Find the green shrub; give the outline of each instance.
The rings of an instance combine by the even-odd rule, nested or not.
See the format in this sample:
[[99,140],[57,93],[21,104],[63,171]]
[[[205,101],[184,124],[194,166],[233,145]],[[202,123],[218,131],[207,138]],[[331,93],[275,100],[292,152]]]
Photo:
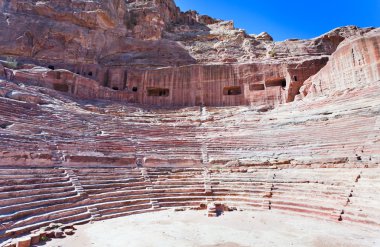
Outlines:
[[46,241],[50,239],[46,236],[42,236],[41,239],[41,241]]
[[6,61],[3,62],[3,65],[8,68],[12,69],[16,69],[17,68],[19,64],[18,63],[14,58],[8,57],[7,56]]
[[270,56],[272,57],[276,57],[277,54],[275,50],[271,50],[269,53]]

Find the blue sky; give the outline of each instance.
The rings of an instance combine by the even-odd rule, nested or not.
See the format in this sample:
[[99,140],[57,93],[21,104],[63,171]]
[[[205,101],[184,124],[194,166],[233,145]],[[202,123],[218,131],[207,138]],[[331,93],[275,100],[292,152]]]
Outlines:
[[184,11],[191,9],[196,10],[200,13],[225,20],[234,20],[236,27],[244,29],[250,34],[257,34],[265,30],[272,35],[275,40],[282,40],[290,38],[300,38],[304,39],[316,37],[336,27],[350,25],[355,25],[361,27],[375,26],[380,27],[380,0],[348,0],[344,1],[340,0],[279,0],[275,1],[267,0],[175,0],[176,4]]

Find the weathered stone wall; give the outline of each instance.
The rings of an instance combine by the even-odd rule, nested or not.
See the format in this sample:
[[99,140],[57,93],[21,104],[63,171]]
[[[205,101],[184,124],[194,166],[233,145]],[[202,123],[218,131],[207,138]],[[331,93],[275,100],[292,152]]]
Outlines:
[[[153,105],[176,106],[196,106],[194,105],[217,106],[252,105],[260,106],[262,105],[273,106],[292,101],[305,80],[323,67],[327,61],[326,57],[319,60],[307,61],[301,64],[288,65],[280,64],[268,64],[262,63],[250,64],[202,65],[193,65],[181,67],[160,69],[144,71],[135,71],[121,72],[113,69],[111,73],[121,75],[119,81],[124,81],[127,73],[127,77],[126,89],[138,88],[136,101],[143,104]],[[147,92],[149,88],[168,89],[170,93],[160,96],[149,96]]]
[[379,83],[380,77],[380,30],[377,29],[365,35],[343,43],[332,56],[331,59],[326,66],[318,73],[307,81],[302,89],[302,95],[305,96],[309,94],[314,95],[326,95],[351,89],[374,85]]
[[[13,72],[8,70],[9,80],[16,79],[25,83],[32,81],[36,84],[58,89],[84,99],[97,98],[113,99],[150,105],[173,106],[185,106],[204,105],[208,106],[263,105],[271,107],[294,100],[305,80],[316,73],[326,64],[328,57],[342,41],[348,38],[368,33],[372,28],[361,29],[354,26],[338,28],[311,40],[290,40],[275,43],[269,34],[249,35],[243,30],[235,28],[233,21],[223,21],[200,15],[196,11],[180,12],[173,0],[136,1],[138,0],[110,1],[10,1],[0,0],[0,33],[0,56],[1,60],[14,59],[20,63],[37,65],[52,68],[52,70],[63,69],[74,73],[58,72],[65,76],[58,80],[56,72],[26,71],[15,71],[15,78],[11,78]],[[366,72],[358,70],[356,77],[367,82]],[[361,61],[362,52],[353,48],[356,54],[357,64]],[[336,75],[340,79],[349,77]]]
[[32,67],[34,68],[15,70],[7,69],[8,72],[13,80],[17,82],[21,82],[53,89],[62,93],[67,93],[75,96],[81,99],[109,99],[130,102],[135,102],[135,98],[134,95],[127,91],[120,91],[111,89],[107,87],[100,86],[97,81],[80,75],[78,75],[66,70],[52,70],[40,67]]
[[325,57],[318,60],[306,61],[301,64],[268,64],[264,63],[248,64],[193,65],[146,70],[140,70],[121,66],[117,67],[101,67],[97,65],[65,66],[72,70],[58,69],[51,65],[50,69],[31,65],[24,65],[14,69],[7,68],[8,79],[16,81],[50,88],[65,93],[71,94],[81,99],[110,99],[133,103],[139,103],[148,105],[169,106],[231,106],[242,105],[267,106],[271,108],[279,104],[293,101],[298,92],[299,87],[303,84],[304,80],[323,67],[326,61]]

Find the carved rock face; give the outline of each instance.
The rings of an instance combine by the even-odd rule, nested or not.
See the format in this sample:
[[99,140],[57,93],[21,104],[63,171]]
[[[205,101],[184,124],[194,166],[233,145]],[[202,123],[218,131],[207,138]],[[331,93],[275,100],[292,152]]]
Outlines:
[[[14,56],[18,56],[30,61],[46,63],[51,62],[67,64],[84,64],[93,63],[97,64],[112,63],[123,66],[136,65],[148,67],[168,65],[167,60],[171,59],[170,66],[176,66],[182,64],[226,62],[247,62],[265,58],[268,52],[278,53],[274,57],[279,58],[314,55],[317,51],[320,54],[331,54],[339,43],[347,37],[360,33],[364,33],[368,30],[354,27],[348,27],[337,29],[318,38],[308,41],[292,41],[274,43],[270,35],[264,32],[256,36],[248,36],[244,30],[236,29],[231,21],[222,21],[199,15],[195,12],[181,13],[172,0],[152,1],[27,1],[7,1],[1,0],[0,5],[2,11],[0,15],[0,31],[4,34],[0,39],[1,53]],[[150,64],[143,58],[153,58],[154,62]],[[175,56],[168,51],[181,54],[181,58]],[[282,47],[293,47],[288,51]],[[179,43],[175,47],[172,42]],[[188,58],[182,61],[186,54]]]
[[[181,13],[172,0],[139,1],[133,0],[113,1],[8,1],[0,0],[0,29],[0,58],[9,56],[23,63],[37,64],[46,67],[66,70],[59,72],[49,72],[27,68],[22,71],[15,72],[8,70],[9,77],[28,84],[28,76],[34,79],[33,83],[66,93],[70,93],[82,99],[103,98],[148,104],[184,106],[201,105],[223,106],[249,104],[257,106],[266,105],[270,108],[280,104],[293,101],[306,79],[320,70],[326,63],[329,55],[333,53],[341,42],[347,38],[365,34],[372,29],[360,29],[353,26],[338,28],[312,40],[288,40],[276,43],[269,34],[264,32],[258,35],[247,35],[244,30],[236,29],[232,21],[223,21],[200,15],[194,11]],[[149,96],[148,87],[167,92],[162,96]],[[272,84],[273,80],[286,82]],[[237,91],[230,87],[240,87]]]
[[344,42],[340,45],[336,52],[332,55],[330,60],[324,68],[315,75],[307,80],[301,90],[302,96],[311,95],[327,95],[348,90],[376,85],[380,79],[380,68],[379,64],[380,52],[379,48],[380,38],[380,30],[376,29],[360,37],[355,37]]
[[[272,210],[281,210],[328,220],[350,221],[376,227],[380,225],[378,205],[380,182],[379,108],[380,104],[380,29],[360,29],[353,26],[338,28],[311,40],[292,39],[275,43],[269,34],[249,35],[243,30],[235,28],[232,21],[223,21],[200,15],[194,11],[180,12],[172,0],[0,0],[0,241],[29,233],[52,222],[81,223],[178,206],[190,206],[205,210],[210,199],[228,201],[228,207],[222,203],[209,206],[210,217],[240,206]],[[45,238],[72,234],[60,224],[41,229]],[[17,246],[30,246],[30,239],[20,240]]]

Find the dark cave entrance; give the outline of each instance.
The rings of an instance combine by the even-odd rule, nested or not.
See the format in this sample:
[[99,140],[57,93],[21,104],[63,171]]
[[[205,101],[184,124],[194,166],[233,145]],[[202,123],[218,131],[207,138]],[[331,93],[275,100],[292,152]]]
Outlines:
[[242,91],[241,93],[241,87],[239,86],[230,86],[228,87],[224,87],[223,92],[224,95],[241,95]]
[[285,88],[287,84],[285,78],[277,78],[273,79],[270,79],[266,81],[265,82],[265,86],[268,87],[281,87]]
[[147,88],[147,94],[148,96],[161,97],[168,97],[170,93],[170,90],[166,88]]
[[62,92],[68,92],[69,90],[69,86],[66,84],[53,84],[53,86],[54,90]]

